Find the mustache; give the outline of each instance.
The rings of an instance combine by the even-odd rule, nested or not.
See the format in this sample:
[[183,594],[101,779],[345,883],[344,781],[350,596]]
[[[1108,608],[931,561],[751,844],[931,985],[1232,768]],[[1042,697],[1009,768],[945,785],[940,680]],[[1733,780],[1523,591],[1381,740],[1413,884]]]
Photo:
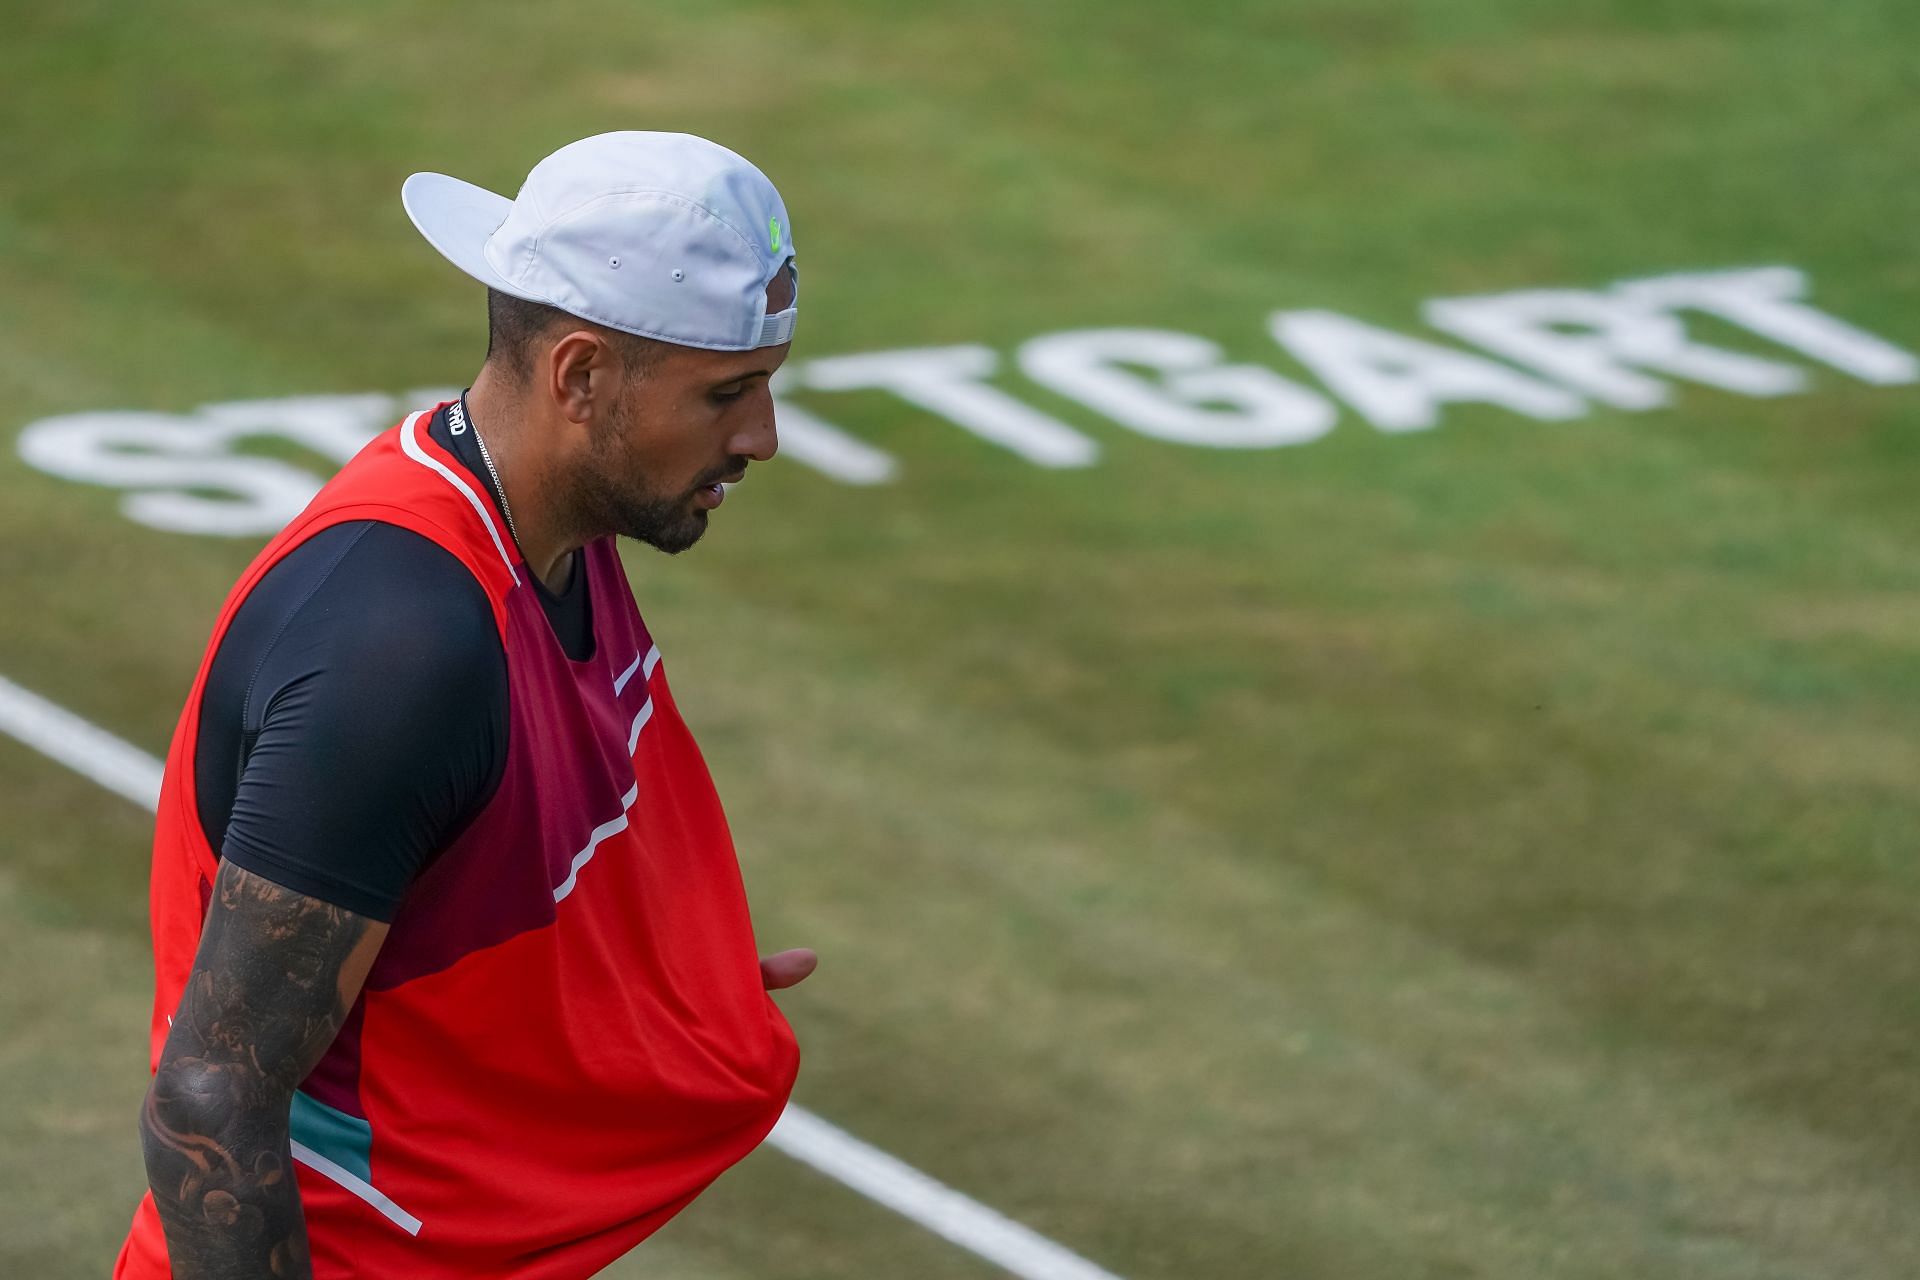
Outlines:
[[744,474],[748,465],[748,459],[741,457],[734,457],[724,466],[703,475],[692,488],[698,490]]

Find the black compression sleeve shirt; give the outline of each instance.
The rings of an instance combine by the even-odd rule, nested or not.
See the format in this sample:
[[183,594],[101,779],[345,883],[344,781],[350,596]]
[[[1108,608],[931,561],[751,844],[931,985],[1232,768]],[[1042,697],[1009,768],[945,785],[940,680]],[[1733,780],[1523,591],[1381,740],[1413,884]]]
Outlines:
[[478,581],[447,551],[412,531],[369,521],[325,529],[293,550],[257,583],[222,640],[203,697],[195,773],[201,818],[211,846],[242,867],[294,890],[387,921],[429,854],[449,843],[496,789],[506,757],[508,690],[504,655],[487,598]]
[[[300,892],[380,920],[389,920],[419,868],[456,837],[490,799],[505,767],[509,696],[504,653],[484,589],[454,556],[425,537],[392,525],[363,521],[328,528],[294,548],[263,576],[240,606],[215,656],[203,695],[195,764],[199,816],[211,847],[251,871]],[[582,567],[576,560],[568,589],[559,595],[536,592],[564,649],[579,658],[591,649],[590,607]],[[470,437],[450,438],[445,413],[435,415],[428,430],[484,484],[490,483]]]

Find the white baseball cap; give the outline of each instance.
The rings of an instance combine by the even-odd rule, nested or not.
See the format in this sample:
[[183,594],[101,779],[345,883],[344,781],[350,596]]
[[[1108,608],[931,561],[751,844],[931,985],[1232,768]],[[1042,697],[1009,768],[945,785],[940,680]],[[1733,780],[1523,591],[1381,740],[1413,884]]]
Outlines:
[[513,200],[447,175],[415,172],[402,185],[402,203],[415,226],[438,251],[464,272],[501,293],[547,305],[620,331],[701,349],[746,350],[791,340],[797,303],[774,315],[766,315],[766,286],[795,256],[785,204],[768,178],[745,158],[709,140],[688,134],[624,131],[596,135],[562,147],[535,165]]

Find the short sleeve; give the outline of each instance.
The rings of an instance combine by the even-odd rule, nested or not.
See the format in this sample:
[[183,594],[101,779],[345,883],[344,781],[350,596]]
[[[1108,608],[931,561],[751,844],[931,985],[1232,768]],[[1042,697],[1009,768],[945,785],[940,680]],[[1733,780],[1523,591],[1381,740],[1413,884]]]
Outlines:
[[379,920],[390,921],[416,875],[490,800],[505,766],[508,692],[504,652],[484,588],[449,552],[412,531],[370,522],[292,567],[291,578],[261,597],[266,582],[309,546],[296,549],[254,588],[267,615],[242,628],[238,614],[226,637],[248,648],[231,666],[252,671],[240,701],[237,776],[220,847],[222,857],[289,888]]

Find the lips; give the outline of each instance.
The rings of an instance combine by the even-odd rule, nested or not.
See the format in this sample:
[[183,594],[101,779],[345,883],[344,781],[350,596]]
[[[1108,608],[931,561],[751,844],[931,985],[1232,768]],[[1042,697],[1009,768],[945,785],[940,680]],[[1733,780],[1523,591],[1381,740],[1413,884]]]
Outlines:
[[699,506],[705,509],[711,509],[720,505],[725,499],[727,487],[742,482],[746,469],[743,467],[722,476],[719,480],[698,485],[692,492],[693,501]]

